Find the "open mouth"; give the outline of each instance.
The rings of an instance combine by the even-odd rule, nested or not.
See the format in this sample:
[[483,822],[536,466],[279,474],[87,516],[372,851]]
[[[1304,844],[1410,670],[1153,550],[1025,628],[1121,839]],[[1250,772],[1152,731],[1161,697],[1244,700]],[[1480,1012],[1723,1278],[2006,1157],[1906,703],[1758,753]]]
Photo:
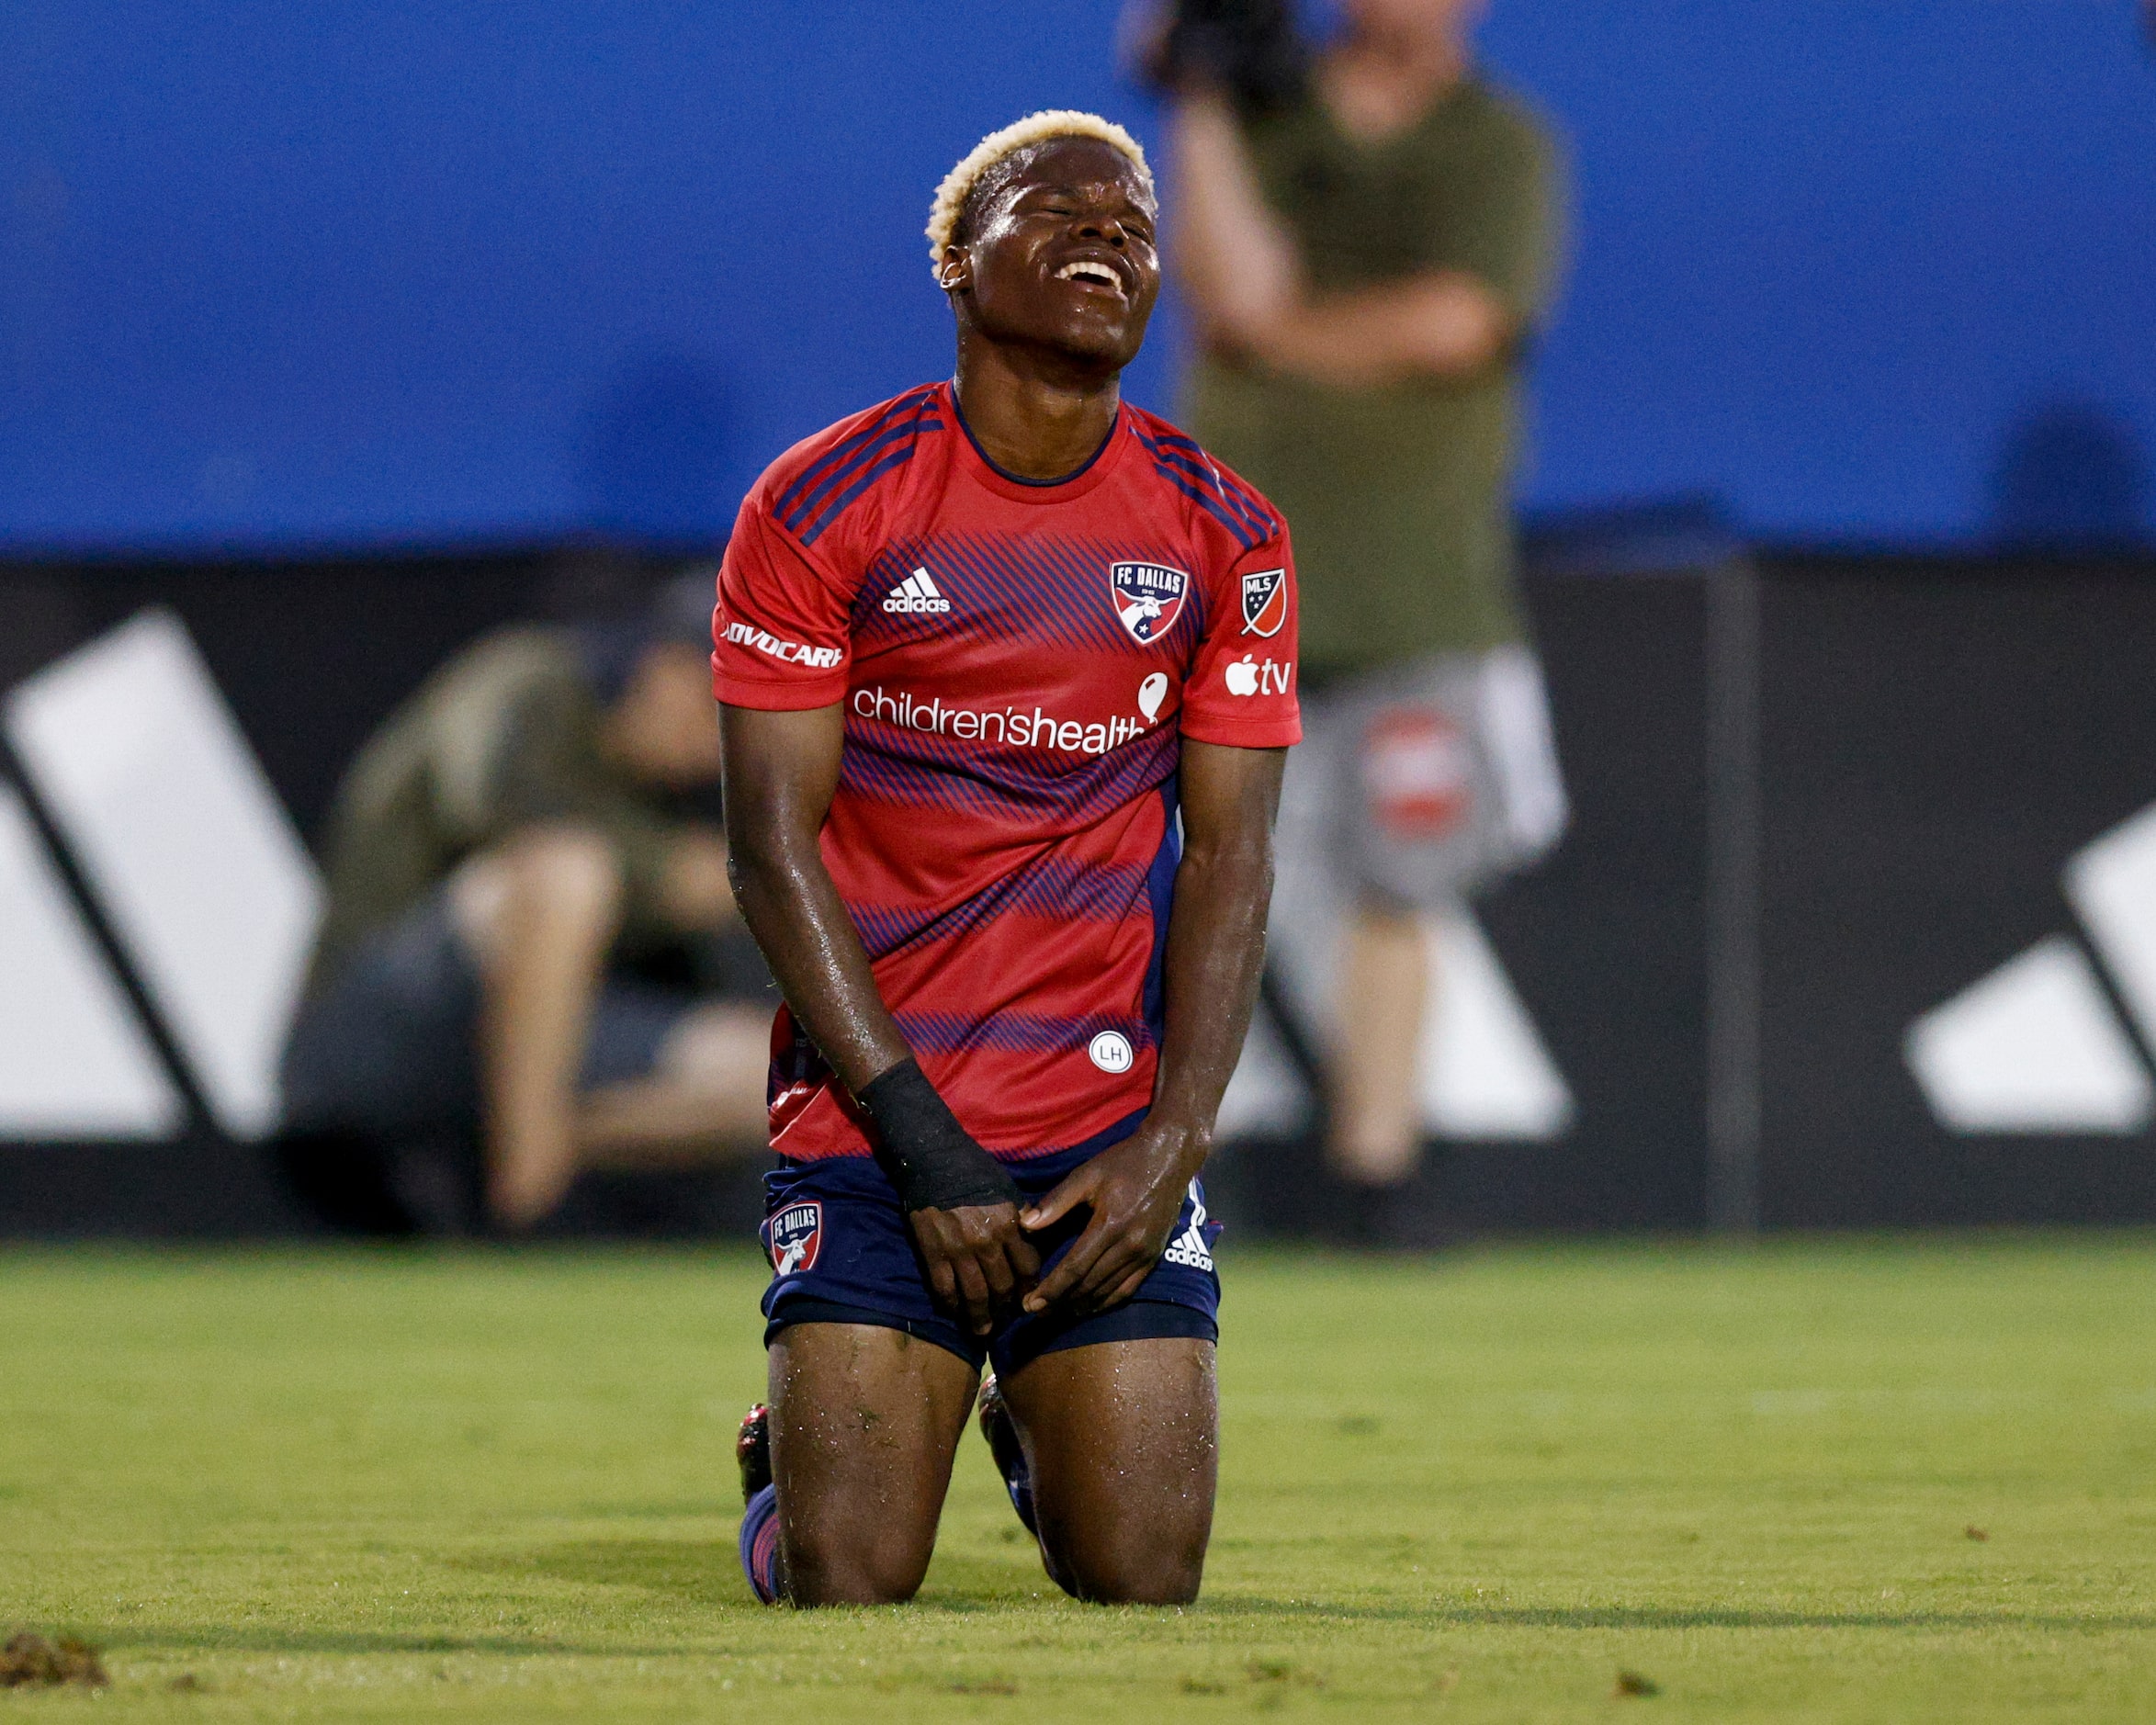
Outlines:
[[1120,297],[1127,297],[1123,282],[1119,273],[1109,265],[1094,260],[1078,260],[1064,265],[1055,273],[1058,280],[1073,281],[1105,287]]

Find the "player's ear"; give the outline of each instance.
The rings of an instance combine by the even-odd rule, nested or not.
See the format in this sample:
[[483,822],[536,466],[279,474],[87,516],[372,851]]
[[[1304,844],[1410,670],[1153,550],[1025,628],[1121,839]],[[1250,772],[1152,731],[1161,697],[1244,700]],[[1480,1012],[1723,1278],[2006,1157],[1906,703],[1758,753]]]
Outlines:
[[969,291],[972,285],[971,259],[965,249],[955,243],[947,243],[944,247],[937,270],[938,284],[948,293],[960,293]]

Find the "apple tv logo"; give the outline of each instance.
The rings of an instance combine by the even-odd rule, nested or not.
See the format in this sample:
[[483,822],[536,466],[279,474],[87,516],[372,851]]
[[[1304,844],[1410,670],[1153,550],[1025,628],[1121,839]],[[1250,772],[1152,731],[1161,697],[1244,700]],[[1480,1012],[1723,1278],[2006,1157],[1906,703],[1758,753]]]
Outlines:
[[1287,693],[1292,672],[1292,663],[1281,663],[1270,659],[1255,662],[1252,655],[1246,653],[1240,660],[1231,662],[1225,667],[1224,675],[1228,693],[1240,697]]

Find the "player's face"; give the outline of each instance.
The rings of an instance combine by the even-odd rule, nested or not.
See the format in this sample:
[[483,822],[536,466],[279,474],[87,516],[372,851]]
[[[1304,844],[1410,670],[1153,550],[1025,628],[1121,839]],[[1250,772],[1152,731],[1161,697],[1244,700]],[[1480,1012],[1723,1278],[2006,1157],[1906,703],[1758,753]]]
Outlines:
[[965,245],[956,249],[968,321],[991,340],[1038,345],[1120,370],[1136,355],[1160,286],[1153,207],[1127,158],[1110,145],[1089,138],[1052,141],[1030,152],[1007,183],[992,190]]

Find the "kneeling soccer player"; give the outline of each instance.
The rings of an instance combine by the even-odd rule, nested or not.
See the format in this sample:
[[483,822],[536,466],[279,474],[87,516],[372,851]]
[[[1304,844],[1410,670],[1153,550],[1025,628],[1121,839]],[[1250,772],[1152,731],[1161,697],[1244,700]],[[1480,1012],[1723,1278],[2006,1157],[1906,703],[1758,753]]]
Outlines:
[[920,1586],[981,1365],[983,1428],[1055,1581],[1088,1600],[1179,1603],[1198,1592],[1215,1493],[1217,1283],[1199,1173],[1247,1027],[1260,965],[1283,751],[1298,738],[1292,560],[1278,513],[1168,423],[1119,400],[1158,291],[1154,187],[1138,144],[1107,120],[1062,111],[1034,116],[985,140],[943,183],[929,226],[934,273],[957,319],[956,379],[920,387],[808,438],[771,466],[744,503],[719,581],[715,664],[736,891],[787,1000],[774,1029],[768,1217],[770,1404],[744,1423],[742,1560],[761,1597],[805,1605],[904,1601]]

